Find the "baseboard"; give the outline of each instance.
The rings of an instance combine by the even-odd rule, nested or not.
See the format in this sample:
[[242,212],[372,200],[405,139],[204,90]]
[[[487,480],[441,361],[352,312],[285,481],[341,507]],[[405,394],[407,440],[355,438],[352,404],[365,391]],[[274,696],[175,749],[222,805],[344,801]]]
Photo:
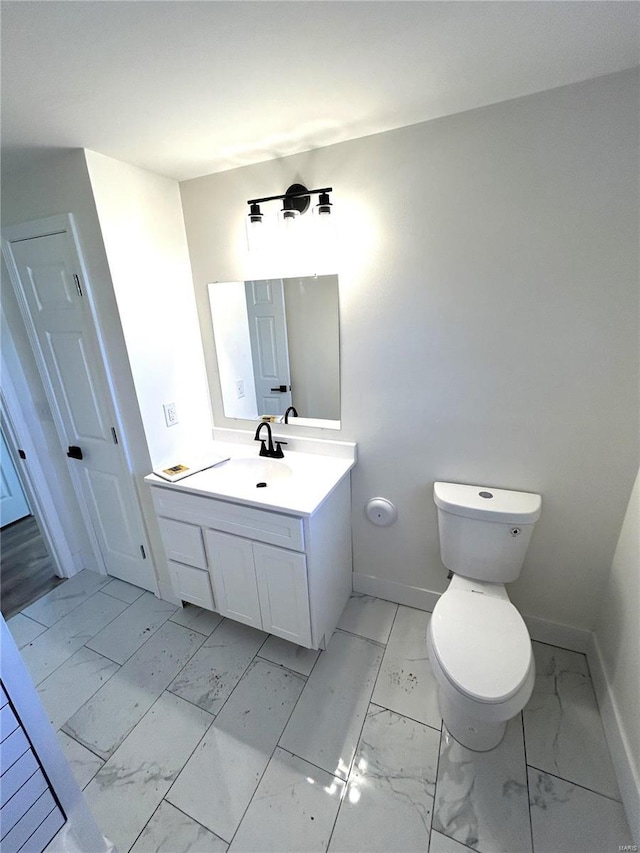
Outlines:
[[590,631],[560,624],[537,617],[522,615],[532,639],[544,643],[577,652],[586,653],[590,643],[592,635]]
[[384,579],[353,572],[353,591],[359,593],[369,595],[393,602],[432,612],[440,594],[427,590]]
[[640,768],[634,766],[631,751],[628,744],[628,739],[615,697],[610,688],[601,652],[596,636],[593,635],[587,651],[587,657],[604,729],[616,774],[624,807],[635,843],[640,845]]
[[[440,597],[440,593],[384,579],[353,572],[353,590],[358,593],[370,595],[397,603],[431,612]],[[523,616],[533,640],[578,652],[586,653],[592,635],[589,631],[559,624],[535,617]]]

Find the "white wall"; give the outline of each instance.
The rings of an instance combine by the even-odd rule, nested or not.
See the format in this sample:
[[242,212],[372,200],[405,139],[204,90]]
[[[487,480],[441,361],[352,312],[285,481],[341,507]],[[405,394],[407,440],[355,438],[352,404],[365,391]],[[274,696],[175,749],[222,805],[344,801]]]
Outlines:
[[[96,307],[100,337],[110,365],[112,384],[124,433],[125,446],[140,499],[154,557],[161,553],[160,537],[147,488],[142,479],[152,468],[141,419],[108,263],[90,183],[84,152],[79,149],[57,151],[43,155],[39,163],[27,171],[19,173],[2,173],[2,226],[12,225],[62,213],[73,213],[75,220],[82,252],[88,271],[91,296]],[[167,575],[161,571],[158,578],[162,596],[170,600],[173,595]],[[31,356],[23,335],[18,357],[26,364]],[[38,390],[30,381],[30,388],[37,398]],[[75,509],[69,505],[65,510],[75,514]]]
[[[216,370],[205,285],[211,280],[242,278],[246,199],[283,192],[294,180],[311,187],[331,185],[341,221],[343,253],[340,269],[342,430],[338,437],[359,442],[359,462],[353,473],[353,536],[356,573],[440,593],[446,587],[446,574],[440,562],[435,509],[431,496],[433,480],[448,480],[534,491],[543,494],[543,509],[520,580],[511,585],[511,595],[524,614],[589,631],[595,622],[602,585],[609,569],[638,462],[638,73],[626,72],[347,143],[180,184],[207,367]],[[399,521],[390,528],[374,528],[363,516],[364,503],[375,494],[389,497],[399,508]],[[215,426],[231,426],[219,410],[214,409]]]
[[[151,461],[154,467],[161,467],[181,461],[188,452],[194,453],[211,442],[211,418],[192,282],[178,186],[177,182],[90,151],[86,151],[87,165],[106,252]],[[178,423],[167,427],[163,404],[173,402],[177,406]]]
[[589,658],[595,681],[603,719],[619,775],[620,785],[636,840],[640,843],[640,716],[638,706],[640,694],[640,621],[638,617],[640,610],[640,471],[629,502],[601,603],[601,608],[594,636],[594,646]]

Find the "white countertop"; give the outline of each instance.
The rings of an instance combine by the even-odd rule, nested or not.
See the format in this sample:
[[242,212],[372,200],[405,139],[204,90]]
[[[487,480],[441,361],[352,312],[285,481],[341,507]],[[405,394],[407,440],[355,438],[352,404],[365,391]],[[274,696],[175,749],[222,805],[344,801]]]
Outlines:
[[[212,447],[212,458],[230,456],[231,460],[171,483],[151,473],[144,480],[150,485],[187,493],[216,498],[259,508],[308,516],[313,514],[338,484],[355,465],[355,444],[351,455],[333,455],[286,450],[284,459],[278,460],[258,457],[259,444],[235,443],[215,441]],[[266,487],[256,487],[256,482],[267,482]],[[325,442],[328,449],[332,442]]]

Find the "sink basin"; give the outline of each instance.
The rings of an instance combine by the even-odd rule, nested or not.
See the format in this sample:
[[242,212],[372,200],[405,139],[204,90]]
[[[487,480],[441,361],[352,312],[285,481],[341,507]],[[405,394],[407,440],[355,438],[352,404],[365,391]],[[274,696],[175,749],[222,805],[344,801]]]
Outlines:
[[216,470],[225,476],[237,482],[255,487],[257,483],[265,482],[268,486],[290,478],[292,474],[292,468],[283,460],[258,457],[256,458],[233,458]]

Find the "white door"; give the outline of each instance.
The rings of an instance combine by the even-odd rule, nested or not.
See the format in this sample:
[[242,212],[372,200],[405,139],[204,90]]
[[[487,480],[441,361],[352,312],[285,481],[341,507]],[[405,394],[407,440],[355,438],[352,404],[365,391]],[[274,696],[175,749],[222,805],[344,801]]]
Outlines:
[[289,551],[260,543],[253,543],[253,549],[263,626],[263,630],[305,647],[311,647],[311,635],[306,563],[306,558],[304,554]]
[[252,544],[250,540],[211,530],[205,530],[205,541],[217,612],[222,615],[260,629],[262,624],[254,564]]
[[0,448],[0,528],[29,515],[30,510],[11,456],[8,450],[4,434],[0,434],[1,443]]
[[292,403],[291,386],[284,295],[284,288],[282,280],[260,280],[245,282],[251,347],[254,370],[258,415],[282,415]]
[[69,458],[68,463],[79,501],[96,553],[108,574],[152,591],[156,590],[153,567],[146,557],[147,545],[140,511],[132,480],[116,430],[115,411],[86,296],[86,284],[81,280],[80,265],[71,231],[69,227],[56,233],[20,239],[13,234],[7,249],[17,275],[16,292],[56,422],[62,448]]

